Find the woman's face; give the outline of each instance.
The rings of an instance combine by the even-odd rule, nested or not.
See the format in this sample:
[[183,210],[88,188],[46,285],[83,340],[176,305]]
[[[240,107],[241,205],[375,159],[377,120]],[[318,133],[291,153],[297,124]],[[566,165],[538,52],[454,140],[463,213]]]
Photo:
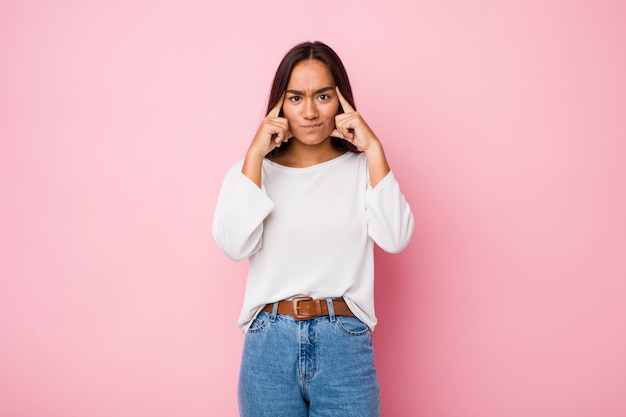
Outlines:
[[317,60],[307,60],[299,62],[293,69],[288,83],[284,102],[282,107],[284,116],[288,121],[290,133],[294,136],[293,140],[297,140],[306,145],[318,145],[328,138],[335,127],[335,117],[338,111],[339,105],[333,77],[325,64]]

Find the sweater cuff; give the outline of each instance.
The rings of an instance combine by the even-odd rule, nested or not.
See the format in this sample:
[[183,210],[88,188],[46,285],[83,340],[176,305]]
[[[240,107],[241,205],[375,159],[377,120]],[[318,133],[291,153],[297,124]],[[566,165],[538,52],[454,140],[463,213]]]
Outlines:
[[235,204],[239,207],[245,207],[246,211],[250,210],[260,214],[264,218],[272,211],[274,204],[267,194],[266,190],[264,186],[260,188],[249,178],[239,171],[237,181],[233,192],[234,200],[237,200]]
[[385,177],[374,187],[371,186],[371,183],[368,182],[368,189],[366,193],[366,198],[374,198],[384,190],[387,187],[391,184],[395,183],[396,181],[392,171],[389,171]]

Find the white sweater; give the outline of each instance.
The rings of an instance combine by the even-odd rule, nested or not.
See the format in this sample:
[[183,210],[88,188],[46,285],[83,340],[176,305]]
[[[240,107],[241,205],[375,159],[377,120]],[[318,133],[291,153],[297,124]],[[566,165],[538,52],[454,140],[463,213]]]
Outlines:
[[401,251],[409,242],[413,229],[413,215],[391,171],[373,190],[370,184],[366,155],[348,152],[332,160],[305,168],[289,168],[264,159],[262,170],[262,189],[258,188],[250,179],[241,173],[243,160],[232,166],[224,181],[218,198],[213,225],[213,235],[219,247],[233,260],[249,259],[249,269],[243,305],[237,325],[246,332],[252,321],[266,304],[302,295],[320,299],[331,297],[343,297],[354,314],[372,329],[377,322],[374,309],[374,242],[384,250],[393,253]]

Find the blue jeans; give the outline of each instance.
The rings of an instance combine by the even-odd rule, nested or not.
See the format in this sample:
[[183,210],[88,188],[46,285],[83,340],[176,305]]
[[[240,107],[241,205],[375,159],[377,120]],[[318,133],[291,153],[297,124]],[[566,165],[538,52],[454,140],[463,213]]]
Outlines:
[[355,317],[335,316],[329,301],[330,315],[309,320],[295,321],[291,315],[276,315],[276,304],[272,313],[261,312],[254,321],[246,334],[240,371],[238,392],[240,415],[246,417],[380,417],[380,395],[374,360],[371,332],[368,327]]

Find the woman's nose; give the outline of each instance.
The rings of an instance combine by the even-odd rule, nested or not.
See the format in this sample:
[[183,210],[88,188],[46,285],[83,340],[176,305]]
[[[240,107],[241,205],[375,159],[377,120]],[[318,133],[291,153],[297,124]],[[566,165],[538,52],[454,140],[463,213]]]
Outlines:
[[318,116],[318,112],[317,107],[313,99],[306,99],[304,103],[303,110],[303,117],[306,119],[313,119],[317,117]]

